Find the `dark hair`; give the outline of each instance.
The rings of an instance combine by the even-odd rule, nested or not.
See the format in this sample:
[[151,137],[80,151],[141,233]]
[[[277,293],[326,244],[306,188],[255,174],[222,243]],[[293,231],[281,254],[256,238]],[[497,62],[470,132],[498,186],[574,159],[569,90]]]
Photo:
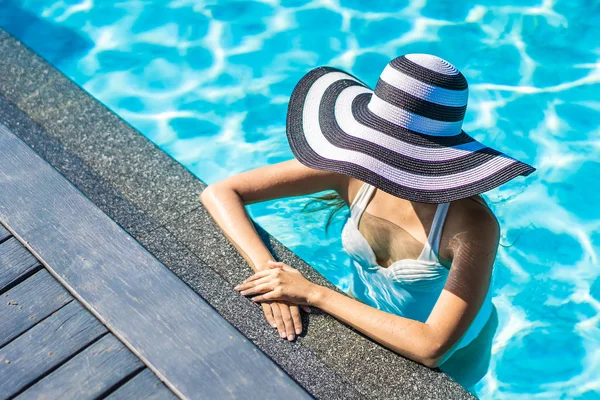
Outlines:
[[325,210],[331,208],[331,212],[328,214],[325,225],[325,230],[327,234],[334,215],[347,205],[345,200],[335,191],[331,191],[327,193],[319,196],[309,196],[309,201],[302,207],[302,212],[315,212]]

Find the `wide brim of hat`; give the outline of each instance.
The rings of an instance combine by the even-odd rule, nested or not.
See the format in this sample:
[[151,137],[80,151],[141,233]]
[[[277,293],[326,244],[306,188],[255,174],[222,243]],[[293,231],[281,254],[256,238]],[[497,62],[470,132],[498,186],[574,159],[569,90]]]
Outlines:
[[520,175],[527,177],[535,168],[484,145],[462,131],[454,136],[434,136],[404,128],[376,115],[367,106],[374,91],[351,74],[331,67],[319,67],[306,74],[295,87],[288,106],[286,129],[289,143],[294,156],[303,164],[311,168],[335,172],[356,178],[400,198],[423,203],[444,203],[476,195],[497,187]]

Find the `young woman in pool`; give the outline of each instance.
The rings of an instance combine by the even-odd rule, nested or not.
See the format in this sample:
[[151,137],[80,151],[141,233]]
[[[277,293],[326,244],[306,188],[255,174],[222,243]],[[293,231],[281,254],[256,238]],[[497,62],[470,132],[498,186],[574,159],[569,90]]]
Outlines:
[[[256,272],[235,289],[261,303],[268,322],[279,330],[281,337],[292,341],[302,329],[299,307],[318,307],[397,353],[430,367],[437,367],[456,350],[465,346],[480,332],[491,312],[489,284],[498,245],[500,228],[494,215],[479,195],[520,175],[529,175],[535,168],[477,142],[461,129],[468,98],[467,82],[461,73],[445,60],[427,54],[409,54],[392,60],[383,71],[374,91],[350,74],[328,67],[317,68],[303,77],[294,90],[288,107],[287,136],[295,159],[245,172],[208,186],[201,195],[201,200],[216,222]],[[342,234],[343,245],[360,269],[372,272],[363,277],[388,281],[400,306],[399,313],[385,312],[337,292],[310,282],[296,269],[275,260],[256,232],[243,205],[277,198],[310,194],[333,189],[352,209]]]

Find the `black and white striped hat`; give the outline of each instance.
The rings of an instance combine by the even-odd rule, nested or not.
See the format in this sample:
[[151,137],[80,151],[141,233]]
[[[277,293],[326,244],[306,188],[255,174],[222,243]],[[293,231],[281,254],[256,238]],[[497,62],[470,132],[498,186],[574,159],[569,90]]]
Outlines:
[[468,100],[468,87],[466,79],[453,65],[438,57],[426,54],[408,54],[394,59],[385,67],[374,91],[355,77],[341,70],[329,67],[316,68],[304,76],[294,89],[288,108],[287,123],[287,136],[293,153],[300,162],[312,168],[337,172],[357,178],[393,195],[413,201],[427,203],[448,202],[488,191],[520,175],[526,176],[535,171],[533,167],[486,146],[466,134],[461,128]]

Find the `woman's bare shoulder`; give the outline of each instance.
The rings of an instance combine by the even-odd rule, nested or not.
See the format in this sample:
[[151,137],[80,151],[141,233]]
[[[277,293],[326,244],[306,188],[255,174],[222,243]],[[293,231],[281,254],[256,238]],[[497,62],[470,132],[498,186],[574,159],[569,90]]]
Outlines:
[[340,180],[340,189],[337,193],[349,204],[351,204],[364,182],[355,178],[348,176],[346,176]]
[[481,243],[491,247],[496,246],[499,239],[500,231],[500,225],[496,216],[492,210],[488,207],[484,200],[477,196],[452,202],[446,222],[449,235],[451,238],[451,248],[467,241],[477,240]]

